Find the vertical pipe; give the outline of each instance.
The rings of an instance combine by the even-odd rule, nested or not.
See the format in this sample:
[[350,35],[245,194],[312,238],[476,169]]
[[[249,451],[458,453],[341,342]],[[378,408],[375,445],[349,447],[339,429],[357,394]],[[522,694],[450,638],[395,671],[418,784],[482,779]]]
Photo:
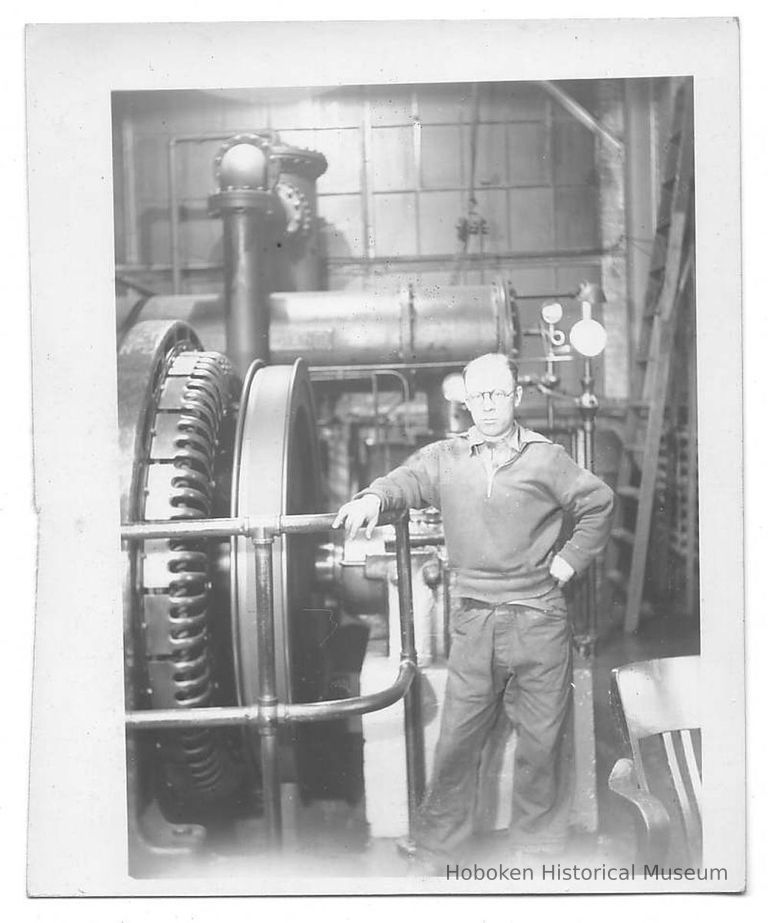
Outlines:
[[651,262],[651,251],[654,233],[653,184],[653,153],[651,80],[626,80],[624,93],[626,148],[625,191],[625,215],[627,246],[627,272],[630,363],[634,362],[634,355],[639,342],[645,294]]
[[[372,152],[373,138],[372,116],[370,98],[366,96],[363,109],[362,139],[362,170],[361,177],[362,187],[361,191],[363,211],[364,235],[364,253],[368,261],[374,260],[376,254],[375,245],[376,230],[375,225],[375,211]],[[365,270],[367,275],[370,268],[370,263],[366,262]]]
[[[413,833],[418,808],[423,798],[425,787],[424,742],[421,703],[420,677],[417,671],[404,699],[404,709],[408,799],[409,831]],[[395,523],[397,577],[401,642],[401,657],[417,662],[413,610],[413,595],[411,577],[411,563],[408,513]]]
[[172,294],[179,294],[181,290],[181,277],[178,218],[178,200],[176,186],[176,139],[170,138],[168,144],[168,157],[167,161],[168,175],[169,217],[170,247],[170,257],[172,273]]
[[[555,414],[554,401],[551,393],[547,390],[546,397],[546,403],[547,425],[550,433],[554,432],[555,426]],[[554,366],[554,362],[549,359],[547,359],[545,372],[547,383],[556,381]],[[548,348],[548,355],[552,353],[551,343]]]
[[417,93],[414,89],[411,95],[411,112],[415,183],[414,203],[415,207],[415,223],[416,251],[417,255],[422,255],[421,223],[422,162],[422,128],[419,114]]
[[135,136],[132,109],[124,114],[121,124],[123,168],[123,198],[125,249],[125,262],[129,265],[138,264],[140,260],[138,242],[138,227],[136,185]]
[[279,765],[276,680],[272,549],[274,537],[265,530],[259,530],[254,539],[256,574],[256,600],[258,655],[258,701],[260,716],[258,731],[260,739],[260,755],[265,819],[268,839],[273,846],[280,846],[282,838],[281,798]]
[[[583,439],[583,458],[579,460],[580,465],[590,471],[594,472],[595,419],[598,405],[593,390],[595,381],[592,369],[592,360],[588,357],[584,357],[584,374],[581,382],[583,390],[580,407],[582,419]],[[596,566],[593,562],[588,569],[584,581],[584,597],[587,610],[587,632],[590,639],[595,639],[597,631],[597,618],[596,605],[597,599]]]
[[[602,321],[608,336],[600,373],[602,391],[607,397],[626,399],[630,390],[630,353],[631,327],[628,314],[627,246],[625,242],[627,231],[625,197],[626,174],[623,148],[612,143],[603,135],[595,147],[595,163],[598,179],[598,224],[601,248],[605,251],[601,261],[601,276],[607,307],[603,313]],[[600,109],[602,124],[616,134],[624,132],[624,97],[620,87],[621,81],[600,79],[597,83],[596,97]]]
[[266,228],[266,215],[260,208],[222,207],[224,260],[225,266],[225,296],[227,351],[239,375],[243,376],[254,359],[269,360],[269,314],[265,299],[262,278]]

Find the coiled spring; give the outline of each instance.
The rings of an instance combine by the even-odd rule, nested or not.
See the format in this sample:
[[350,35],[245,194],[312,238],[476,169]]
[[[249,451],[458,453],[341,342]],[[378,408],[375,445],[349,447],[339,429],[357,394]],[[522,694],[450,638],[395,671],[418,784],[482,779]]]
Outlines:
[[[207,518],[214,514],[215,466],[223,421],[227,412],[231,369],[225,357],[217,353],[181,352],[170,362],[157,408],[155,432],[164,427],[166,441],[153,461],[160,466],[161,477],[153,489],[167,489],[167,496],[158,500],[165,505],[167,518],[178,520]],[[166,687],[164,698],[172,695],[173,705],[185,709],[211,704],[215,689],[211,659],[210,614],[210,562],[206,544],[197,540],[168,541],[163,557],[167,564],[166,588],[163,595],[167,600],[167,634],[159,641],[163,654],[153,658],[153,651],[147,651],[150,664],[158,667],[157,675],[170,680],[170,694]],[[166,736],[158,747],[165,760],[167,784],[204,795],[215,795],[227,783],[232,760],[220,734],[206,727]]]
[[[216,446],[225,410],[223,396],[226,392],[228,369],[221,357],[203,354],[198,357],[184,392],[183,409],[178,425],[179,434],[175,442],[177,451],[174,463],[180,473],[172,482],[173,490],[171,504],[175,509],[172,518],[202,518],[211,516]],[[197,545],[176,542],[172,547],[170,593],[170,642],[174,649],[176,699],[181,707],[199,707],[209,704],[214,694],[208,641],[208,555]],[[197,790],[212,791],[218,787],[225,769],[214,735],[205,728],[181,734],[179,741],[193,785]]]

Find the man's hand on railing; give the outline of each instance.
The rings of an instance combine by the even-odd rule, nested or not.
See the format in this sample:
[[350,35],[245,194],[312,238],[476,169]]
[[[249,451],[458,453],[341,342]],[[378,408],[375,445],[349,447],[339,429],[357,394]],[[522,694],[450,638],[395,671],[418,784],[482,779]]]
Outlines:
[[360,528],[365,528],[366,537],[370,539],[377,524],[381,509],[381,500],[376,494],[366,494],[341,506],[332,527],[338,528],[343,526],[348,537],[354,537]]

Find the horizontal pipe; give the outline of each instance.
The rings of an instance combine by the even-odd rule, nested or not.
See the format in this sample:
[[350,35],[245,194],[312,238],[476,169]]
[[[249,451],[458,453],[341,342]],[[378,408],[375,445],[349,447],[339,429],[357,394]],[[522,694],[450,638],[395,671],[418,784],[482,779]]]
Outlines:
[[[386,708],[403,697],[410,686],[416,673],[415,663],[411,660],[401,660],[397,677],[393,684],[380,691],[356,697],[321,702],[278,704],[275,712],[278,723],[300,723],[333,720],[338,718],[369,713]],[[260,720],[260,709],[257,703],[246,706],[166,709],[126,712],[126,727],[135,730],[174,730],[190,728],[257,725]]]
[[[463,255],[461,260],[469,264],[485,264],[519,260],[536,260],[597,259],[607,256],[623,253],[623,246],[618,245],[605,248],[570,248],[559,250],[543,250],[488,252]],[[450,264],[456,261],[456,253],[437,253],[428,255],[401,255],[366,257],[328,257],[326,261],[329,266],[360,266],[390,264],[394,265],[411,264]]]
[[[309,372],[313,380],[334,380],[343,376],[350,379],[368,377],[371,371],[439,371],[445,369],[462,369],[470,359],[445,362],[399,363],[384,363],[376,366],[366,365],[309,366]],[[518,357],[514,359],[517,365],[530,364],[540,364],[549,358],[544,356]],[[550,358],[554,362],[570,362],[581,357],[570,355],[557,355]]]
[[322,702],[282,704],[278,706],[278,720],[289,722],[314,722],[355,715],[365,714],[384,709],[402,698],[409,688],[416,674],[416,664],[411,660],[405,659],[400,662],[398,675],[394,683],[383,690],[361,696]]
[[[125,541],[138,541],[159,538],[225,538],[234,535],[254,537],[263,532],[272,533],[297,534],[331,530],[337,514],[333,513],[303,514],[195,520],[124,523],[121,527],[121,538]],[[379,525],[391,524],[400,519],[402,514],[398,513],[389,514],[385,513],[379,517]]]
[[[622,244],[605,248],[574,248],[559,250],[487,252],[463,256],[462,260],[469,265],[476,265],[484,267],[494,267],[501,262],[565,261],[570,260],[596,262],[607,256],[622,256],[626,251]],[[430,255],[405,255],[370,257],[327,257],[326,262],[330,268],[364,268],[370,265],[388,264],[395,265],[415,265],[436,264],[442,267],[452,264],[456,258],[455,254],[446,253]],[[172,269],[169,263],[152,263],[148,264],[120,264],[115,268],[120,272],[167,273]],[[186,272],[219,272],[223,270],[223,263],[199,261],[182,265],[182,270]],[[191,200],[183,199],[182,205]]]
[[125,541],[164,538],[225,538],[235,535],[249,536],[257,528],[274,528],[277,517],[261,518],[257,521],[252,518],[240,517],[215,519],[124,523],[121,527],[121,538]]

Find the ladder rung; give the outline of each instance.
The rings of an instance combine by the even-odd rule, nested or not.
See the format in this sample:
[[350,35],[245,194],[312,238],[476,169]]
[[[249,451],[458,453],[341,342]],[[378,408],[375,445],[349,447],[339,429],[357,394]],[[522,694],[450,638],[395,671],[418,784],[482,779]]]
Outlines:
[[639,487],[627,485],[628,486],[617,487],[616,492],[619,496],[628,499],[639,500],[640,494],[640,489]]
[[633,544],[635,537],[634,533],[624,528],[615,528],[610,533],[612,538],[617,541],[627,544]]
[[623,446],[625,452],[631,452],[637,454],[642,454],[645,450],[645,445],[640,443],[628,443]]
[[627,404],[628,408],[636,410],[650,410],[651,402],[647,400],[630,400]]

